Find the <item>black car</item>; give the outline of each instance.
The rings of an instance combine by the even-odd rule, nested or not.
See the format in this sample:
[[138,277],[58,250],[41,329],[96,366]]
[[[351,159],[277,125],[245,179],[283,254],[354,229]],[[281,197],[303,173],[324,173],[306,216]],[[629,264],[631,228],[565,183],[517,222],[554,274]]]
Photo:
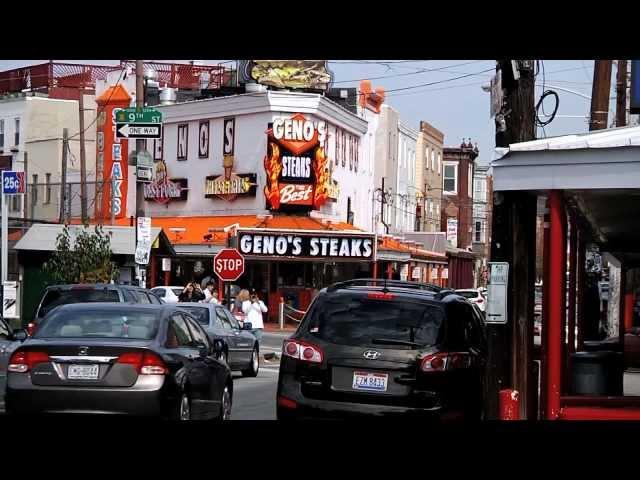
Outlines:
[[277,389],[277,419],[347,416],[366,414],[381,416],[402,416],[411,415],[440,419],[455,418],[480,419],[482,410],[484,369],[486,364],[486,344],[484,326],[466,299],[449,290],[426,284],[364,279],[339,283],[321,291],[308,310],[296,332],[284,342]]
[[158,305],[163,303],[160,298],[150,291],[135,286],[111,284],[71,284],[50,286],[46,288],[36,311],[34,320],[27,327],[28,333],[32,335],[39,323],[50,311],[61,305],[76,303],[85,303],[102,302],[152,304]]
[[198,419],[226,419],[230,417],[233,392],[232,376],[228,366],[214,358],[220,345],[212,345],[202,327],[176,305],[136,305],[93,303],[62,305],[47,316],[34,334],[15,350],[9,359],[6,396],[6,408],[8,414],[42,413],[109,413],[167,417],[181,420]]

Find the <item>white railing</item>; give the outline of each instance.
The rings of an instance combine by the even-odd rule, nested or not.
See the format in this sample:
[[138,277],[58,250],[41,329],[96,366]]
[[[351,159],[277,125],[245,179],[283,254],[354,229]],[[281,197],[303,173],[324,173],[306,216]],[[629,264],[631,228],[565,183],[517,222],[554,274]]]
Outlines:
[[298,310],[284,303],[283,297],[281,298],[279,304],[279,325],[281,330],[283,330],[285,325],[286,321],[292,321],[298,324],[300,323],[302,318],[306,312],[301,310]]

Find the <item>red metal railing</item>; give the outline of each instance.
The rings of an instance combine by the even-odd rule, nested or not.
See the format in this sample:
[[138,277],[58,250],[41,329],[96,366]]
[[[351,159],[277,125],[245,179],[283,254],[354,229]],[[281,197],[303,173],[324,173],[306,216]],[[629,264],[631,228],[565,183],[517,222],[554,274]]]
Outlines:
[[[135,62],[123,61],[120,66],[98,65],[88,65],[51,62],[0,72],[0,95],[12,92],[19,92],[23,90],[38,90],[47,91],[54,88],[63,89],[76,89],[81,87],[90,88],[94,87],[97,80],[106,78],[109,72],[125,67],[130,67],[135,72]],[[161,86],[182,89],[217,89],[232,82],[233,74],[232,69],[219,65],[197,65],[150,62],[145,62],[145,69],[154,69],[158,75],[157,80]]]

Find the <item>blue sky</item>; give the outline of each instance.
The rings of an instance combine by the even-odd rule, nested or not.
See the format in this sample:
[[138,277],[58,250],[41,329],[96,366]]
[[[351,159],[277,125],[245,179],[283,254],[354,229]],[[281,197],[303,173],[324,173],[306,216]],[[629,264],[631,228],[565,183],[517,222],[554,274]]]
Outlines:
[[[380,86],[389,91],[386,102],[398,110],[404,122],[417,130],[420,120],[426,120],[445,134],[445,145],[459,145],[463,138],[470,138],[480,148],[479,163],[487,163],[491,160],[494,144],[494,122],[489,116],[489,94],[482,90],[481,85],[488,84],[493,72],[477,73],[495,68],[495,60],[437,60],[413,61],[385,60],[377,61],[340,60],[329,62],[334,75],[335,86],[358,87],[360,79],[372,79],[373,86]],[[543,131],[538,128],[538,138],[588,131],[587,117],[589,112],[594,61],[578,60],[544,60],[544,79],[547,89],[556,89],[560,99],[560,105],[555,120]],[[0,60],[0,70],[45,62],[41,60]],[[97,60],[73,60],[69,63],[113,64],[119,61]],[[537,78],[536,102],[542,92],[543,76],[541,71]],[[615,92],[613,88],[611,98],[609,122],[611,123],[615,106]],[[435,82],[443,82],[418,88],[396,91],[392,90]],[[553,99],[548,99],[547,112],[553,108]],[[222,60],[204,60],[205,63],[217,64]],[[615,66],[612,73],[612,87],[615,87]]]

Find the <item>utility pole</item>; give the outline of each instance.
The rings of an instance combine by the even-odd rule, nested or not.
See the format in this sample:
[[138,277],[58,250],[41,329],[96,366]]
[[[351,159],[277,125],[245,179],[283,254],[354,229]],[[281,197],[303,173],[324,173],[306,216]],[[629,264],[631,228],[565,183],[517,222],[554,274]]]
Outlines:
[[25,193],[23,196],[23,221],[26,222],[29,217],[28,210],[28,200],[29,196],[28,181],[28,153],[25,151],[23,154],[23,167],[25,182]]
[[[486,418],[498,419],[499,403],[498,391],[509,387],[519,391],[521,400],[520,418],[533,418],[535,383],[533,379],[533,286],[535,282],[535,226],[537,198],[525,192],[495,192],[494,197],[492,228],[491,262],[509,262],[509,275],[507,297],[507,324],[488,324],[489,353],[487,375]],[[508,148],[510,144],[535,139],[535,105],[534,60],[517,61],[502,60],[497,62],[497,74],[502,76],[502,84],[504,91],[503,104],[496,118],[496,147]]]
[[[144,82],[144,60],[136,60],[136,108],[141,110],[144,106],[145,95]],[[144,194],[143,183],[138,181],[137,176],[137,165],[136,167],[136,209],[135,236],[136,243],[135,247],[137,250],[138,240],[138,218],[145,216]],[[145,148],[145,140],[141,139],[136,139],[136,166],[138,161],[138,156]],[[142,275],[140,272],[139,276],[142,281]],[[138,271],[142,270],[138,267]]]
[[589,131],[604,129],[608,128],[608,118],[610,94],[611,82],[612,64],[612,60],[595,60],[593,81],[591,103],[590,124]]
[[87,212],[87,201],[86,178],[86,163],[85,140],[84,115],[84,85],[80,86],[79,105],[79,130],[80,152],[80,166],[81,210],[81,216],[83,224],[88,221]]
[[[68,141],[68,129],[64,127],[63,132],[62,154],[61,177],[60,200],[60,206],[59,223],[64,223],[66,218],[65,212],[66,208],[66,190],[67,168],[68,148],[69,150]],[[34,188],[38,188],[35,185]]]
[[616,90],[616,127],[627,126],[627,111],[626,113],[627,105],[627,60],[617,60],[617,67]]

